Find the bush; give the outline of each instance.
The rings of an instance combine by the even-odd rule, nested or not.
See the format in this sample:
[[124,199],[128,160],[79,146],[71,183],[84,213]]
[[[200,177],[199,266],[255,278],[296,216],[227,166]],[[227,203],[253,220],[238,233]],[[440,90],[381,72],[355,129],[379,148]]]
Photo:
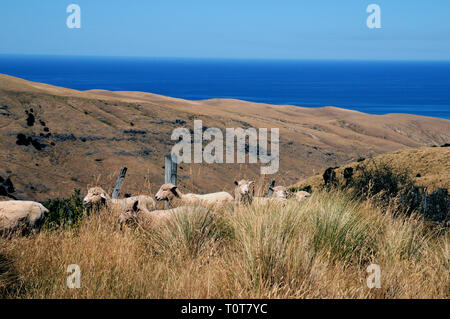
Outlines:
[[59,198],[46,201],[43,205],[50,211],[46,218],[43,228],[46,229],[55,229],[63,227],[63,228],[68,227],[72,228],[76,227],[79,223],[83,216],[84,208],[82,197],[79,189],[75,189],[73,194],[69,198],[65,198],[61,199]]
[[440,223],[445,223],[449,221],[450,198],[446,189],[441,189],[431,194],[426,194],[426,188],[414,186],[410,172],[406,169],[402,170],[396,169],[385,163],[373,163],[358,165],[356,168],[357,174],[347,178],[344,173],[345,184],[336,185],[341,188],[350,188],[355,198],[363,200],[370,198],[374,198],[382,207],[386,208],[393,205],[396,207],[396,213],[410,215],[415,212],[420,214],[424,219]]
[[439,223],[449,224],[450,218],[450,198],[447,189],[441,188],[430,194],[427,194],[427,189],[424,187],[413,187],[406,195],[401,198],[401,204],[405,207],[404,211],[409,214],[415,211],[417,212],[427,220]]
[[408,170],[397,170],[385,163],[378,163],[372,162],[371,165],[367,164],[357,165],[356,170],[358,173],[353,176],[346,186],[352,188],[355,196],[364,199],[371,197],[375,197],[379,202],[385,206],[389,205],[393,199],[400,197],[405,196],[413,186],[413,181]]

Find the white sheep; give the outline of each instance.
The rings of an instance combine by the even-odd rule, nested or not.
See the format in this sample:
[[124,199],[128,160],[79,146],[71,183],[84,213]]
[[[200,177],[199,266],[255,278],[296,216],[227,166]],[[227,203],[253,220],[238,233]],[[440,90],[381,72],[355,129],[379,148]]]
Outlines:
[[225,192],[220,192],[205,194],[192,194],[194,193],[182,194],[178,187],[170,183],[161,186],[155,197],[159,201],[166,200],[170,202],[173,207],[179,206],[210,205],[220,205],[234,201],[233,198],[229,193]]
[[156,204],[152,197],[145,195],[134,196],[132,197],[120,199],[113,199],[100,187],[94,187],[89,189],[87,194],[83,200],[86,207],[94,207],[99,208],[105,206],[113,210],[119,210],[121,211],[136,201],[139,201],[141,205],[145,206],[149,211],[156,209]]
[[167,224],[167,223],[177,215],[182,214],[189,214],[202,212],[206,212],[206,208],[200,207],[182,206],[166,210],[157,210],[151,211],[147,210],[145,206],[141,206],[140,201],[135,201],[132,205],[128,205],[121,213],[119,217],[119,221],[121,226],[125,224],[130,224],[139,225],[144,228],[157,228]]
[[234,200],[236,205],[243,204],[251,204],[253,200],[254,194],[254,186],[253,188],[254,183],[255,182],[251,181],[243,179],[244,180],[236,181],[234,182],[235,186],[234,194],[235,194]]
[[273,191],[270,198],[274,198],[285,199],[287,198],[287,188],[284,186],[278,186],[274,187],[269,187],[269,190]]
[[0,234],[10,233],[21,229],[26,230],[31,229],[33,234],[39,233],[40,229],[45,217],[45,215],[49,213],[49,210],[39,203],[31,201],[23,201],[14,200],[10,201],[0,201]]
[[295,193],[295,197],[298,202],[302,202],[303,201],[312,195],[308,192],[304,191],[299,191]]
[[268,204],[272,204],[285,205],[287,202],[286,196],[287,194],[287,189],[283,186],[279,186],[270,188],[273,192],[271,197],[254,197],[254,182],[243,179],[239,181],[235,181],[235,204],[245,204],[243,205],[251,204],[264,205]]

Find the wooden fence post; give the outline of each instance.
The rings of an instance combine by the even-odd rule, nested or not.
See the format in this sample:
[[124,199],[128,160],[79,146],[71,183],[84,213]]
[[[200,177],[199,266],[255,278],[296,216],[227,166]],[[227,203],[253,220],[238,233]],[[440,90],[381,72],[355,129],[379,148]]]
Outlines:
[[428,199],[428,187],[423,187],[422,199],[421,203],[423,208],[425,212],[427,211]]
[[271,180],[271,181],[269,185],[267,194],[267,198],[270,198],[273,193],[272,189],[275,185],[275,180]]
[[[170,183],[174,185],[177,185],[177,163],[173,161],[171,155],[165,155],[165,184]],[[169,209],[169,204],[167,200],[165,202],[165,209]]]
[[122,184],[127,172],[127,167],[123,167],[120,173],[113,191],[111,198],[115,199],[118,197]]

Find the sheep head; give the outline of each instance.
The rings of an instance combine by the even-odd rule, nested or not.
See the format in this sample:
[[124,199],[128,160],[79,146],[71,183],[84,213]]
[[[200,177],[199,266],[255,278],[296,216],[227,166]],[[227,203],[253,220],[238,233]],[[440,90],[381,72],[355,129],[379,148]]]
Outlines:
[[287,198],[287,188],[284,186],[277,186],[275,187],[270,187],[269,189],[273,192],[271,197],[274,198]]
[[311,196],[311,194],[305,191],[300,191],[295,193],[296,199],[296,200],[300,202]]
[[235,200],[240,201],[251,203],[254,193],[254,187],[251,186],[255,185],[253,181],[243,180],[239,180],[241,181],[236,181],[234,182],[235,186]]
[[175,197],[179,198],[180,194],[177,188],[178,187],[173,184],[169,183],[161,186],[155,196],[156,200],[160,201],[165,200],[170,200]]
[[126,224],[136,222],[138,218],[138,214],[140,211],[139,205],[139,201],[135,201],[132,205],[130,205],[123,210],[119,216],[119,222],[122,226],[122,224]]
[[87,194],[84,198],[83,201],[85,206],[88,207],[94,206],[94,205],[98,207],[104,205],[109,198],[108,194],[100,187],[94,187],[89,189]]

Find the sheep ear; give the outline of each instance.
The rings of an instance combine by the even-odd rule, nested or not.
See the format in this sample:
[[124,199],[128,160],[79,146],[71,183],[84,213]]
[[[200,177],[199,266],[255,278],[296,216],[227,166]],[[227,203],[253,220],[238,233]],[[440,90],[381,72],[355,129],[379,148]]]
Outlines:
[[179,195],[177,191],[177,186],[174,186],[170,189],[173,194],[177,197],[179,197]]
[[138,208],[139,201],[135,201],[135,203],[133,205],[133,211],[137,212]]
[[100,196],[102,198],[106,200],[106,196],[103,192]]

